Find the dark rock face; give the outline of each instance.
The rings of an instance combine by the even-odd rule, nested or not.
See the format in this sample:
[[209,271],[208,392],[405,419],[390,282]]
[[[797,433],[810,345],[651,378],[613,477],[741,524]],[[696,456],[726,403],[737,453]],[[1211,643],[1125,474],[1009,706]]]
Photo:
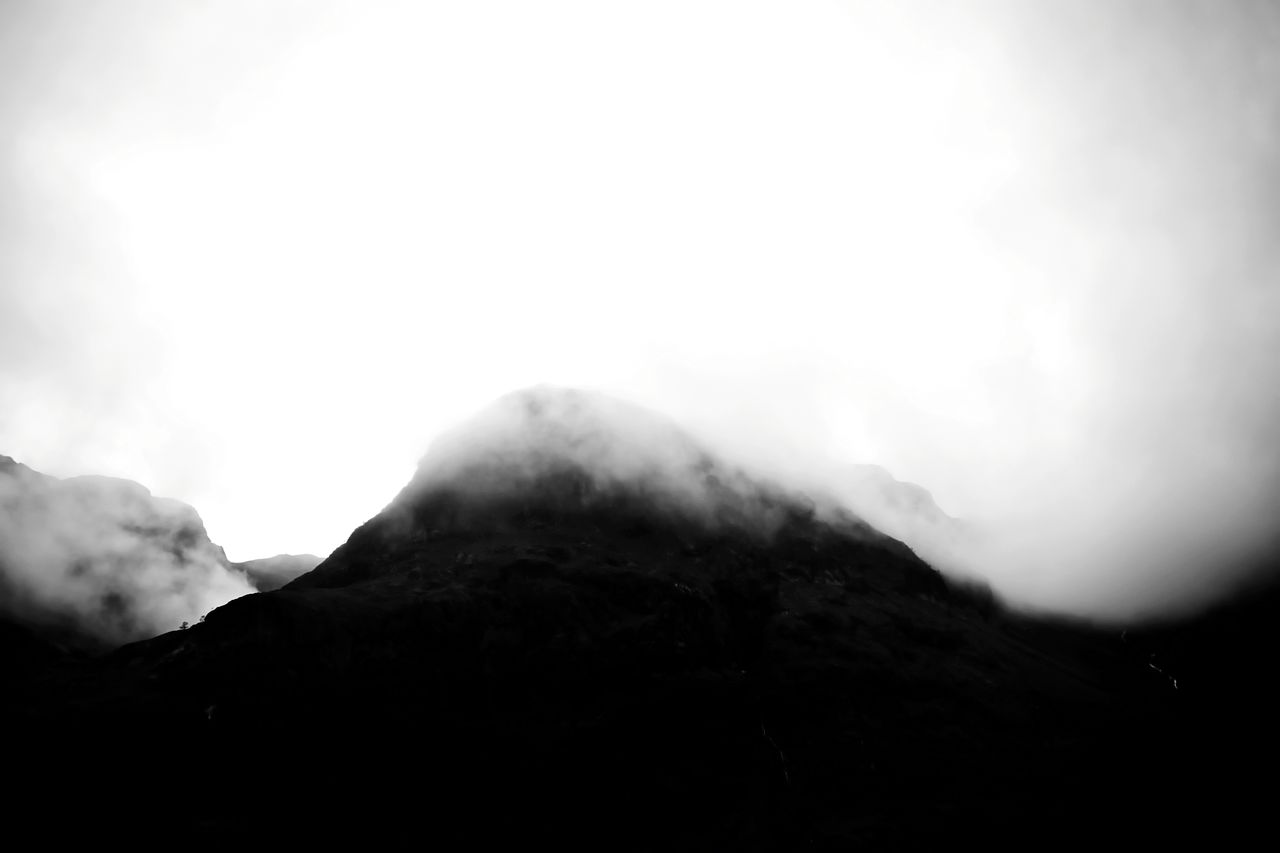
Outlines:
[[[1212,821],[1221,841],[1248,822],[1217,823],[1217,814],[1243,787],[1200,751],[1192,769],[1183,763],[1206,718],[1184,713],[1182,692],[1149,668],[1146,648],[1126,638],[1008,614],[988,596],[955,587],[901,545],[814,501],[760,484],[699,453],[657,458],[630,469],[585,464],[613,455],[569,430],[569,440],[533,446],[537,462],[487,452],[428,461],[401,495],[321,565],[278,591],[240,598],[214,611],[203,623],[120,649],[97,663],[60,660],[20,678],[0,707],[7,730],[27,733],[6,771],[29,793],[14,813],[56,789],[87,831],[218,840],[409,842],[444,847],[540,846],[620,850],[913,848],[974,844],[999,848],[1109,841],[1184,842],[1197,815]],[[111,782],[67,788],[66,776]],[[147,806],[147,826],[137,829],[139,802]]]

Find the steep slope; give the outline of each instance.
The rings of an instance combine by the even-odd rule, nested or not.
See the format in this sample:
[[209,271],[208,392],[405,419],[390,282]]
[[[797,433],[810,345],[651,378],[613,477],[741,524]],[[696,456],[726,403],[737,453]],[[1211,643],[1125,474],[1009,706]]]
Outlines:
[[439,438],[421,462],[414,478],[384,511],[364,525],[316,569],[294,583],[299,587],[340,586],[405,567],[389,559],[411,545],[443,536],[487,536],[519,526],[569,525],[609,538],[660,530],[681,540],[744,539],[762,545],[781,532],[830,527],[916,562],[905,548],[852,515],[831,499],[787,492],[712,454],[670,421],[644,409],[605,396],[557,387],[539,387],[505,396],[471,420]]
[[[31,735],[11,764],[41,792],[75,768],[111,768],[111,784],[75,801],[96,833],[120,828],[147,802],[149,831],[196,833],[207,839],[408,841],[447,847],[542,843],[597,849],[837,849],[973,842],[1010,847],[1034,832],[1157,841],[1171,836],[1148,812],[1180,804],[1166,739],[1177,723],[1172,689],[1116,637],[1008,617],[989,598],[953,587],[906,548],[824,502],[760,483],[691,443],[670,425],[610,401],[553,388],[514,395],[437,444],[403,493],[317,568],[278,591],[233,600],[190,628],[126,647],[96,665],[43,676],[4,722]],[[226,793],[248,789],[273,807],[247,808]]]
[[898,480],[880,465],[846,465],[839,473],[836,497],[846,506],[876,528],[907,544],[920,556],[932,565],[954,576],[963,577],[970,574],[963,558],[972,554],[982,535],[980,529],[971,524],[949,516],[941,509],[927,490],[917,484]]

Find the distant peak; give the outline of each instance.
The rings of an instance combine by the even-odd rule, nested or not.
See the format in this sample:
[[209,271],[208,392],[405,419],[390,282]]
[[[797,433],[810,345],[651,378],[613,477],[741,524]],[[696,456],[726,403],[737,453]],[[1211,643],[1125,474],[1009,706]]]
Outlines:
[[483,489],[512,484],[572,470],[587,474],[598,485],[644,480],[652,485],[686,479],[692,471],[712,468],[711,457],[690,435],[661,415],[637,405],[597,392],[543,385],[504,395],[457,428],[439,436],[420,463],[416,484],[422,487],[449,484]]

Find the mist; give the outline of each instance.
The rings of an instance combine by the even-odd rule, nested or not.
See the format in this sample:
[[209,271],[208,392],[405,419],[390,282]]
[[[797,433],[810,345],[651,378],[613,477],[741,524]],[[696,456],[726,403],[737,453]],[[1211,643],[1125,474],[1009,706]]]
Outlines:
[[[938,566],[987,579],[1011,602],[1113,620],[1195,609],[1256,580],[1274,547],[1279,494],[1280,292],[1276,280],[1280,14],[1267,2],[1094,3],[843,3],[457,4],[123,3],[88,11],[73,3],[6,3],[0,32],[0,451],[57,476],[91,472],[130,478],[196,507],[236,560],[285,551],[329,552],[403,486],[432,440],[502,393],[543,382],[601,390],[666,415],[724,457],[803,489],[845,496]],[[966,531],[871,505],[861,463],[927,489],[935,508]]]
[[656,523],[692,534],[732,534],[767,543],[788,525],[817,521],[842,528],[848,535],[884,537],[870,530],[849,512],[845,502],[819,492],[808,494],[786,488],[759,471],[720,456],[662,414],[598,392],[542,385],[508,393],[436,438],[420,463],[415,476],[391,505],[389,531],[401,536],[415,524],[416,505],[428,504],[438,515],[468,525],[491,523],[501,528],[513,513],[519,517],[542,511],[617,513],[620,522]]
[[98,477],[57,480],[0,456],[0,614],[37,626],[72,645],[99,649],[149,637],[198,621],[213,608],[254,590],[242,573],[231,570],[221,549],[211,543],[195,510],[179,502],[154,497],[137,483]]

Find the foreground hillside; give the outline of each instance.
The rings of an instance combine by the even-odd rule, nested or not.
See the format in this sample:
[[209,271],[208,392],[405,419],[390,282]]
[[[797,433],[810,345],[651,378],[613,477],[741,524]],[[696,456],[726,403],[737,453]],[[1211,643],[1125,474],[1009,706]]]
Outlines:
[[[1133,750],[1149,749],[1143,730],[1160,711],[1162,683],[1145,679],[1117,646],[1087,644],[1049,655],[992,616],[982,599],[955,592],[902,549],[804,525],[765,544],[732,537],[693,537],[622,520],[531,514],[479,535],[417,530],[357,556],[375,566],[370,579],[244,597],[213,612],[203,624],[122,649],[106,661],[47,682],[18,725],[91,767],[110,767],[111,791],[95,793],[100,821],[130,821],[135,798],[161,809],[161,821],[234,836],[253,832],[391,831],[467,844],[537,836],[621,849],[773,841],[790,845],[935,839],[1004,822],[1075,820],[1080,803],[1045,797],[1069,782],[1106,810],[1109,782],[1095,778],[1097,754],[1137,736]],[[229,808],[219,791],[250,791],[254,806]],[[1118,715],[1109,706],[1120,697],[1130,705]]]
[[[54,657],[13,680],[2,707],[6,732],[17,732],[6,773],[20,782],[15,821],[37,823],[49,807],[78,818],[58,832],[155,841],[407,842],[446,849],[517,845],[617,849],[875,849],[976,843],[1002,848],[1090,843],[1171,843],[1208,826],[1221,840],[1248,827],[1257,804],[1233,757],[1204,748],[1213,739],[1239,747],[1242,733],[1205,730],[1219,722],[1190,684],[1175,688],[1138,639],[1008,615],[981,589],[955,587],[900,544],[847,515],[748,477],[695,447],[633,463],[648,443],[623,448],[580,425],[597,422],[588,400],[536,395],[508,399],[501,429],[460,431],[447,457],[428,456],[410,486],[318,568],[279,590],[232,600],[198,625],[125,647],[98,662]],[[1252,741],[1258,757],[1274,742]]]

